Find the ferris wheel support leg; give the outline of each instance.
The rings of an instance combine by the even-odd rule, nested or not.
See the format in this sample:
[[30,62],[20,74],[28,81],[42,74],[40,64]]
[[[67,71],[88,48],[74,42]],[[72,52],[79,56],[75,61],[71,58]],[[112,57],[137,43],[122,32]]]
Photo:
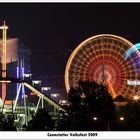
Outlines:
[[35,111],[35,115],[39,107],[40,102],[42,97],[39,97],[39,98]]
[[25,124],[28,125],[28,121],[27,108],[26,99],[25,90],[24,83],[22,83],[22,92],[24,100],[24,105],[25,117]]
[[13,108],[13,111],[15,111],[15,110],[19,96],[21,88],[21,83],[20,83],[17,93],[15,101]]
[[55,107],[54,108],[54,113],[56,116],[57,111]]
[[44,101],[43,97],[41,97],[42,99],[42,109],[44,109]]

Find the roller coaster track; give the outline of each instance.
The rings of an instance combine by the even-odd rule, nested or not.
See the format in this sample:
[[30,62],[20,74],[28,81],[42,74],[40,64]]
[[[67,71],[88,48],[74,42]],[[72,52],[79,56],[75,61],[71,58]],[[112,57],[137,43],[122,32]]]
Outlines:
[[55,102],[50,99],[42,93],[37,89],[28,83],[28,82],[21,79],[11,78],[0,78],[0,82],[9,83],[19,83],[24,84],[24,86],[31,90],[33,92],[38,96],[44,99],[44,100],[55,108],[60,111],[66,112],[66,110],[64,109],[59,105]]
[[53,106],[60,111],[66,112],[66,110],[65,110],[60,106],[56,103],[47,97],[39,91],[29,84],[27,82],[23,82],[23,83],[25,86],[26,87],[33,91],[37,96],[41,97],[51,105]]

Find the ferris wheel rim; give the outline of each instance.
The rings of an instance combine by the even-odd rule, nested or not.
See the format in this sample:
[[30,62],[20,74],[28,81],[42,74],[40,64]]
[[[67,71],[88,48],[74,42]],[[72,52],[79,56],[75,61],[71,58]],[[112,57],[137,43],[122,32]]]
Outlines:
[[69,89],[70,91],[69,76],[69,71],[71,63],[76,54],[79,50],[80,49],[82,48],[84,44],[85,44],[91,40],[101,37],[113,37],[123,41],[129,45],[129,47],[134,45],[128,40],[120,36],[111,34],[98,34],[100,35],[95,35],[90,37],[83,41],[74,49],[67,62],[65,70],[65,85],[67,93],[68,93]]

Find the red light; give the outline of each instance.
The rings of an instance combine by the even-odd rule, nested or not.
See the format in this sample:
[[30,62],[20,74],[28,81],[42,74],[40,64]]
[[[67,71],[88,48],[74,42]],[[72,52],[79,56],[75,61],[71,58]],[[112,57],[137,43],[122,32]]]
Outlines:
[[30,93],[31,96],[36,96],[38,94],[34,93]]

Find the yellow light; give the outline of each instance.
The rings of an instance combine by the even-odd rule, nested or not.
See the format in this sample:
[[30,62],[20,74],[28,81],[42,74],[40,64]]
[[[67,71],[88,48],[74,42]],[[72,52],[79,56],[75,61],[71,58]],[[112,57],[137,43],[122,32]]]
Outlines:
[[8,27],[6,26],[1,26],[0,29],[4,30],[2,29],[8,29]]
[[135,101],[139,100],[139,96],[138,95],[134,95],[133,98],[134,102]]
[[62,105],[70,105],[68,102],[68,100],[59,100],[59,104]]
[[[1,30],[2,28],[2,77],[5,78],[6,76],[6,47],[7,35],[7,31],[8,27],[6,25],[4,20],[4,25],[0,27]],[[6,97],[6,84],[4,84],[8,81],[2,81],[2,101],[4,101]]]
[[7,31],[8,27],[5,25],[5,21],[4,24],[4,25],[0,27],[1,30],[2,28],[2,77],[6,77],[6,45]]
[[62,104],[65,104],[67,102],[64,100],[62,100]]
[[51,96],[56,97],[57,97],[57,94],[55,94]]
[[93,117],[93,120],[96,121],[99,119],[97,117]]
[[124,121],[124,117],[120,117],[120,121]]
[[0,83],[11,83],[10,79],[9,81],[7,80],[8,81],[4,80],[1,80]]

